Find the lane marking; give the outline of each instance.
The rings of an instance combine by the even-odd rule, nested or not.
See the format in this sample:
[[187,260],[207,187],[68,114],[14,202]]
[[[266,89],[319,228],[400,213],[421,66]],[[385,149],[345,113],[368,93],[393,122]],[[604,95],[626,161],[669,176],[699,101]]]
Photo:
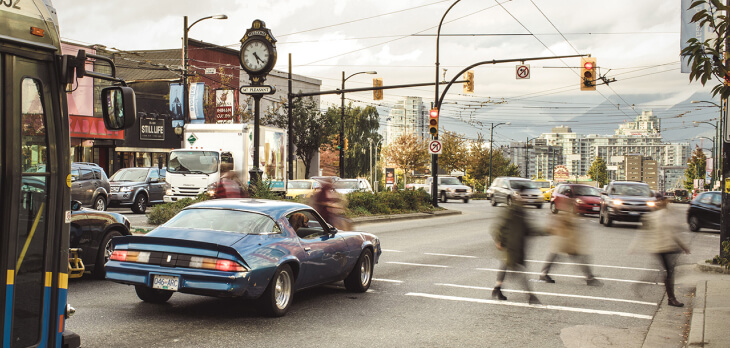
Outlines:
[[388,249],[380,249],[384,252],[392,252],[399,253],[403,251]]
[[712,238],[718,238],[721,236],[717,235],[708,235],[704,234],[706,235],[702,235],[703,237]]
[[483,299],[462,297],[437,295],[421,293],[406,293],[406,296],[410,296],[428,298],[445,300],[466,302],[488,304],[508,306],[518,307],[546,309],[563,311],[584,313],[593,314],[609,315],[627,317],[641,319],[651,320],[653,317],[649,315],[638,314],[632,313],[591,309],[572,307],[548,305],[536,305],[525,303],[512,302],[504,301]]
[[463,255],[445,254],[440,253],[424,253],[425,255],[442,256],[450,257],[467,258],[479,258],[475,256]]
[[[582,263],[560,262],[553,262],[554,264],[569,265],[576,265],[581,266],[586,265],[592,267],[610,268],[623,269],[633,270],[648,271],[663,271],[659,269],[654,269],[634,267],[618,266],[607,265],[587,264]],[[541,263],[546,263],[546,261],[534,260],[525,260],[526,262]]]
[[399,280],[386,279],[374,278],[372,279],[375,281],[387,282],[396,283],[403,283],[403,281]]
[[408,265],[413,266],[430,267],[445,268],[449,268],[449,266],[442,265],[424,264],[414,263],[402,262],[398,262],[390,261],[392,262],[387,262],[385,263],[393,264]]
[[[662,285],[663,287],[664,283],[654,282],[641,281],[637,280],[619,279],[613,278],[595,277],[595,279],[610,281],[622,282],[642,284],[657,285]],[[581,278],[586,278],[582,275],[558,274],[550,273],[550,277],[558,277]],[[541,275],[541,272],[529,272],[521,271],[507,270],[508,273],[517,273],[535,275]],[[501,271],[500,269],[482,268],[477,268],[477,270],[486,271],[492,271],[497,272]]]
[[[563,297],[576,298],[596,300],[617,302],[621,302],[653,306],[657,306],[657,303],[633,300],[622,299],[602,297],[587,296],[583,295],[565,294],[558,293],[540,292],[533,291],[532,293],[537,295],[541,295]],[[442,286],[459,288],[492,291],[494,288],[484,287],[472,286],[453,284],[437,283],[434,285]],[[520,290],[502,289],[501,292],[528,293],[528,292],[524,290]]]

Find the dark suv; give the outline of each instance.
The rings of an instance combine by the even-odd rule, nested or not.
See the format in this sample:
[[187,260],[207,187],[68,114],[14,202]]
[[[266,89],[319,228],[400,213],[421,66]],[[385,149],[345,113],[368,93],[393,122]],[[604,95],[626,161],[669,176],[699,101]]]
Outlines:
[[605,191],[601,193],[601,202],[599,220],[600,223],[608,227],[612,225],[613,221],[624,221],[639,222],[643,215],[652,211],[655,205],[656,200],[652,191],[646,183],[621,181],[610,182]]
[[150,167],[139,167],[135,168],[123,168],[116,172],[110,179],[111,189],[110,206],[131,206],[132,211],[136,213],[145,213],[147,205],[158,203],[162,203],[166,188],[166,168]]
[[103,169],[98,164],[85,162],[74,162],[71,166],[71,199],[79,201],[84,205],[90,206],[94,209],[102,211],[107,209],[110,186],[109,181]]

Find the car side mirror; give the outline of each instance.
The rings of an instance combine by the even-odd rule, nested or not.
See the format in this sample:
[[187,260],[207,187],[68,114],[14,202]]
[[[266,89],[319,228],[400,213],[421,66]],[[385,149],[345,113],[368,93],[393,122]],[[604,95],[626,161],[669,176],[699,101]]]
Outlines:
[[103,88],[101,94],[102,107],[104,122],[107,129],[112,130],[120,130],[129,128],[134,125],[136,118],[136,98],[133,89],[129,87],[119,86]]
[[81,209],[82,204],[80,201],[74,200],[71,203],[71,210],[73,211],[77,211]]

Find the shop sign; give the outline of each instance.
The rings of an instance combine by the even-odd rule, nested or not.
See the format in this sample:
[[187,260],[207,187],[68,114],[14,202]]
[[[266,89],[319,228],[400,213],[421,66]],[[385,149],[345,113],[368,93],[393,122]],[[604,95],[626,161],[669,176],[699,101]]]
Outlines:
[[164,128],[164,119],[142,117],[140,120],[140,140],[154,140],[161,141],[165,139]]

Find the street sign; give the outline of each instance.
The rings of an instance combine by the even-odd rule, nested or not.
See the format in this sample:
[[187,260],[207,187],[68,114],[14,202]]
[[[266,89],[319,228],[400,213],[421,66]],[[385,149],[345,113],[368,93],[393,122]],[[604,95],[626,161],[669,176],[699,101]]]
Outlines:
[[241,94],[272,94],[276,92],[276,91],[275,87],[271,86],[241,86],[239,90]]
[[516,65],[516,79],[530,79],[530,65],[528,64],[519,64],[521,65]]
[[429,144],[429,152],[432,154],[441,154],[442,150],[442,145],[440,141],[436,140],[432,140]]
[[212,74],[212,75],[216,74],[216,69],[214,68],[205,68],[205,70],[204,74]]

